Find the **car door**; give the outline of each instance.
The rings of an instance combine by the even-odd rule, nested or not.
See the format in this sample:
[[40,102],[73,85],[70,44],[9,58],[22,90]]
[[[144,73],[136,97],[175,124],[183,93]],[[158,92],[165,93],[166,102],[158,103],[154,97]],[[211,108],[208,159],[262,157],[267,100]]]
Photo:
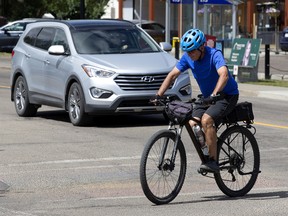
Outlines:
[[[36,29],[34,29],[37,35],[34,43],[32,40],[32,46],[27,46],[25,50],[26,62],[27,67],[29,72],[29,76],[25,79],[28,79],[28,83],[30,86],[30,91],[34,92],[34,96],[39,103],[45,103],[50,100],[49,98],[50,96],[46,86],[47,80],[46,74],[44,72],[44,68],[47,63],[45,57],[48,53],[48,49],[51,45],[55,33],[55,29],[51,28],[41,28],[40,32]],[[24,42],[26,39],[26,43],[29,43],[29,32],[24,39]],[[32,34],[33,29],[31,32],[31,37],[33,37]]]
[[[38,94],[43,94],[42,89],[41,91],[42,87],[44,81],[42,73],[43,73],[43,60],[46,53],[42,48],[36,47],[36,43],[37,37],[42,30],[41,26],[30,30],[26,34],[21,42],[17,48],[16,46],[17,52],[22,53],[23,56],[25,56],[21,62],[23,70],[24,75],[28,84],[29,92],[33,92],[32,97],[39,98]],[[37,45],[39,44],[38,42]]]
[[[45,61],[43,70],[45,75],[45,91],[49,92],[49,94],[53,99],[57,106],[62,106],[65,99],[65,89],[68,78],[72,69],[73,62],[70,61],[70,56],[64,55],[52,55],[47,53],[45,57]],[[67,53],[69,53],[69,48],[66,35],[64,30],[59,28],[55,28],[55,33],[51,45],[62,45]]]

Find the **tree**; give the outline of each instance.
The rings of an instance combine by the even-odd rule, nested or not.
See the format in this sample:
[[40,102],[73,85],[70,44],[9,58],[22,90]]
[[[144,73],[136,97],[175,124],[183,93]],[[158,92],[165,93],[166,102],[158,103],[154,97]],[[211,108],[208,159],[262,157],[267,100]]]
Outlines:
[[[50,0],[44,0],[46,3],[48,12],[50,12],[55,13],[58,18],[69,19],[80,19],[80,1],[82,0],[60,0],[56,1]],[[108,4],[109,0],[84,0],[85,4],[85,18],[88,19],[94,19],[101,18],[101,17],[104,13],[105,6]],[[65,10],[62,9],[67,9]]]
[[[8,20],[16,20],[30,17],[35,18],[40,18],[46,13],[50,13],[60,19],[80,19],[80,0],[36,0],[38,1],[32,0],[23,0],[21,1],[8,1],[6,6],[5,11],[10,11],[8,18]],[[100,18],[104,14],[105,6],[108,4],[109,0],[85,0],[85,19],[95,19]]]
[[[109,1],[110,0],[87,0],[87,5],[86,10],[90,10],[88,11],[91,15],[91,18],[98,18],[98,19],[102,17],[105,13],[104,11]],[[96,4],[94,3],[97,2]]]
[[10,11],[9,15],[7,16],[8,20],[14,20],[26,18],[31,18],[41,17],[43,14],[45,10],[43,10],[45,7],[43,1],[39,0],[38,1],[32,0],[25,0],[23,1],[8,1],[6,6],[8,7],[7,11]]

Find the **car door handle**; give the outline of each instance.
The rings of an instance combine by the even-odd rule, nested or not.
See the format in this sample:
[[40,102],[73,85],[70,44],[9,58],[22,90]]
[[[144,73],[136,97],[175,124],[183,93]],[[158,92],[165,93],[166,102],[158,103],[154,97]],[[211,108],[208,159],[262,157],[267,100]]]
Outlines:
[[50,61],[49,60],[45,60],[44,63],[48,65],[49,63],[50,65]]
[[27,58],[31,58],[31,55],[26,53],[25,56]]

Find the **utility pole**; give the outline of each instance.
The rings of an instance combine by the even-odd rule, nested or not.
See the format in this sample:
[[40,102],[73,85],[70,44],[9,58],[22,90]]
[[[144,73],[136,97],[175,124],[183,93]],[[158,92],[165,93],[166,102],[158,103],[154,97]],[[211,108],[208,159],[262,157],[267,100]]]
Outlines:
[[166,0],[166,4],[165,19],[165,42],[171,43],[170,42],[170,9],[171,11],[170,6],[170,0]]
[[80,0],[80,19],[85,19],[85,0]]

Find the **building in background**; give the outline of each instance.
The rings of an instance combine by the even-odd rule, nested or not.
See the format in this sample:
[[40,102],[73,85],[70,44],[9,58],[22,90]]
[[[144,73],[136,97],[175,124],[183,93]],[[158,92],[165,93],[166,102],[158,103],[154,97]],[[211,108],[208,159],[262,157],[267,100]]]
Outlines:
[[[188,29],[195,26],[201,29],[207,34],[216,36],[218,40],[225,40],[225,46],[231,45],[228,40],[232,40],[233,20],[233,8],[232,3],[237,1],[236,22],[236,37],[247,37],[262,38],[264,43],[277,43],[275,36],[278,37],[278,31],[282,31],[288,24],[288,0],[215,0],[206,0],[207,4],[201,4],[202,0],[197,0],[196,17],[196,22],[194,19],[193,9],[193,0],[180,0],[183,4],[175,4],[172,2],[179,2],[176,0],[170,0],[170,29],[174,30],[178,30],[180,36]],[[165,25],[165,14],[166,0],[111,0],[108,5],[105,17],[113,18],[128,19],[128,20],[135,19],[152,20]]]

